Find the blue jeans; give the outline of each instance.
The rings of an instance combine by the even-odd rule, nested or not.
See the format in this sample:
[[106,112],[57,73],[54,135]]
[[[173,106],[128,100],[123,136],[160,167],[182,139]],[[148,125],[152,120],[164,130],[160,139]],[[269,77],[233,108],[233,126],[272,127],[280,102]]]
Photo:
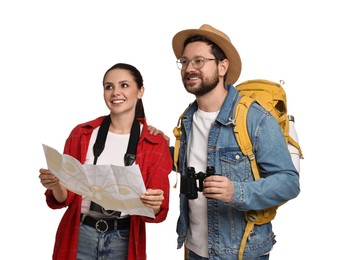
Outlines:
[[208,260],[208,258],[202,257],[193,252],[194,251],[189,250],[188,255],[188,260]]
[[[190,250],[189,249],[188,256],[188,260],[208,260],[208,258],[202,257],[196,254]],[[266,255],[265,255],[258,257],[255,259],[253,260],[269,260],[269,254],[268,254]]]
[[110,259],[121,260],[126,260],[128,252],[129,229],[123,230],[114,230],[107,232],[102,233],[98,231],[95,228],[82,224],[81,223],[80,228],[78,242],[78,249],[77,260],[106,260]]

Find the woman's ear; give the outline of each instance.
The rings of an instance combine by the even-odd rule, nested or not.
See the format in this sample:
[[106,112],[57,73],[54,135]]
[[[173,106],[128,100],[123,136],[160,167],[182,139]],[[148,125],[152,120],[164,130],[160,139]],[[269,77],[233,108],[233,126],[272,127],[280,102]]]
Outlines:
[[141,89],[139,89],[137,97],[139,98],[137,99],[141,99],[143,97],[144,93],[144,86],[142,86]]

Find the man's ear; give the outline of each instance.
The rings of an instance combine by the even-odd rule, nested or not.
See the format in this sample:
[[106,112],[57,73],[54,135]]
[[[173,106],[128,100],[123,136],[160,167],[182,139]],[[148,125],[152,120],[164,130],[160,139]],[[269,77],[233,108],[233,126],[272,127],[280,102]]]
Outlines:
[[229,67],[229,61],[226,59],[225,59],[219,62],[219,75],[223,77],[224,77],[227,72],[227,71]]

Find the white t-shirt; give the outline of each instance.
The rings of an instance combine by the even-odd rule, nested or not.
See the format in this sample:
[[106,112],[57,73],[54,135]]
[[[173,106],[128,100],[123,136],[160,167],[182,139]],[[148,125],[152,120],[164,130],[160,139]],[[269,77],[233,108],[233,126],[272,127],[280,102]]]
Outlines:
[[[97,160],[97,165],[108,165],[110,164],[118,166],[124,166],[124,156],[127,150],[128,142],[129,142],[130,134],[116,134],[109,131],[106,139],[104,151],[100,155]],[[93,164],[94,161],[93,146],[96,140],[99,128],[99,127],[93,130],[90,141],[86,157],[85,164]],[[88,215],[91,202],[91,200],[87,197],[83,195],[82,201],[82,205],[81,212]],[[121,216],[125,215],[123,212]]]
[[[219,112],[205,112],[199,109],[198,109],[193,116],[193,122],[189,138],[188,153],[188,167],[194,167],[197,174],[199,171],[206,172],[207,162],[207,155],[208,137],[211,127],[211,125],[215,120]],[[203,257],[208,257],[208,232],[207,209],[207,200],[205,196],[203,196],[202,192],[198,192],[198,198],[193,200],[189,200],[189,217],[190,225],[186,242],[186,247],[197,254]]]

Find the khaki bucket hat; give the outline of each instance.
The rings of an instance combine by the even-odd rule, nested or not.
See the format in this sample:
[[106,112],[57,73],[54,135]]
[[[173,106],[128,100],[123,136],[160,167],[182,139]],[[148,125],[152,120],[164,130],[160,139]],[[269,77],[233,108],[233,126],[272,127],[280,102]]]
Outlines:
[[234,84],[240,76],[241,70],[242,65],[240,57],[236,49],[231,42],[228,36],[224,33],[207,24],[203,24],[199,29],[191,29],[183,30],[177,33],[173,38],[172,42],[173,50],[175,54],[176,58],[180,58],[182,54],[184,47],[184,43],[186,39],[192,36],[199,35],[204,37],[208,39],[216,44],[223,50],[229,61],[229,67],[227,72],[227,76],[224,84]]

